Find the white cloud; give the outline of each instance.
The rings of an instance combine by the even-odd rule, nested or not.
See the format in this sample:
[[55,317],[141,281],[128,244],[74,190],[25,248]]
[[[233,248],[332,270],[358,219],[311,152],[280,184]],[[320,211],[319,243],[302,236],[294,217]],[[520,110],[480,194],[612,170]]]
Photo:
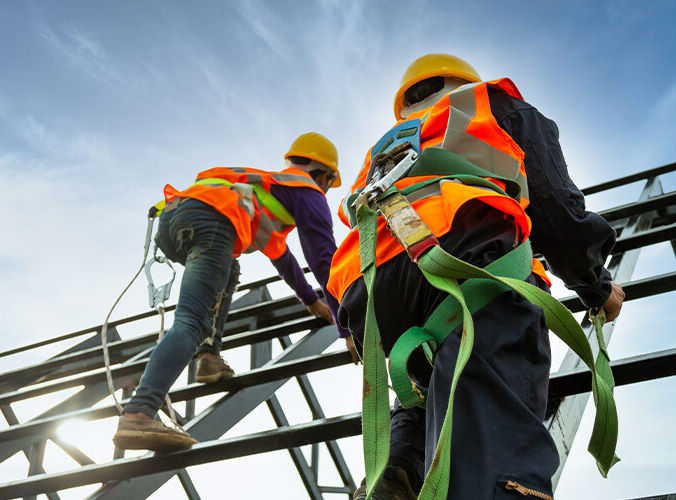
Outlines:
[[38,35],[87,75],[107,85],[113,86],[126,83],[122,73],[112,62],[101,45],[78,28],[72,25],[65,29],[55,29],[45,23],[41,23],[38,27]]

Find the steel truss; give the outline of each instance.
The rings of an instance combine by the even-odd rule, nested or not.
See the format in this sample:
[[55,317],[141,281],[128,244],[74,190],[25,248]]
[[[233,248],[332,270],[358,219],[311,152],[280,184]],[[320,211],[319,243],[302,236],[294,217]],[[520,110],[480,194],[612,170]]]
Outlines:
[[[188,499],[201,498],[185,467],[276,450],[287,449],[310,499],[323,499],[325,493],[343,493],[350,496],[356,486],[336,440],[361,433],[360,414],[326,417],[306,374],[351,363],[347,350],[322,354],[336,340],[336,329],[309,315],[294,297],[272,300],[266,286],[279,278],[269,278],[238,287],[247,293],[233,303],[224,334],[223,350],[251,345],[251,370],[213,384],[194,383],[194,365],[189,368],[187,384],[170,392],[172,402],[186,402],[186,409],[179,422],[201,442],[188,450],[164,455],[148,454],[128,459],[117,449],[111,462],[97,463],[55,433],[59,426],[68,419],[95,420],[117,415],[113,404],[93,406],[108,398],[100,339],[100,325],[0,353],[0,359],[66,340],[87,337],[82,342],[41,363],[0,374],[0,410],[9,425],[0,431],[0,463],[21,451],[29,462],[28,477],[0,484],[0,498],[32,498],[44,492],[50,500],[59,499],[58,490],[89,484],[104,483],[89,499],[146,498],[174,476],[178,477]],[[676,290],[676,271],[635,281],[631,279],[642,247],[669,241],[676,254],[676,192],[663,193],[660,177],[676,170],[675,163],[587,188],[582,192],[591,194],[641,181],[645,183],[639,200],[601,212],[617,231],[619,238],[608,266],[614,280],[622,284],[630,301]],[[563,467],[589,397],[590,375],[570,352],[565,358],[559,371],[551,376],[547,425],[557,444]],[[157,331],[122,340],[116,328],[156,315],[151,311],[112,322],[107,332],[114,384],[127,399],[139,379],[157,337]],[[676,348],[612,362],[617,386],[676,375]],[[314,420],[290,426],[276,391],[292,378],[296,379]],[[11,407],[14,403],[73,387],[83,388],[29,421],[20,422]],[[266,403],[278,429],[224,439],[219,438],[261,403]],[[47,439],[62,448],[80,467],[57,474],[46,472],[42,466]],[[319,446],[324,442],[342,484],[331,486],[319,485]],[[222,396],[206,410],[195,414],[195,399],[216,393]],[[574,313],[585,310],[578,298],[569,297],[562,300]],[[278,340],[284,351],[272,358],[272,340]],[[311,459],[309,463],[299,447],[311,444]],[[608,343],[613,331],[613,324],[605,326],[604,334]],[[291,342],[289,334],[307,332],[298,342]],[[595,343],[587,317],[581,323]],[[675,498],[669,495],[656,498]]]

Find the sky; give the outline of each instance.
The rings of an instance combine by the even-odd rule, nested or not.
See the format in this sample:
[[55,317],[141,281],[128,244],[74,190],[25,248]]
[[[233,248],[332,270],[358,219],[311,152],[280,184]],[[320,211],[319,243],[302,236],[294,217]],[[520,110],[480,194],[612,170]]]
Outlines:
[[[326,0],[314,2],[267,1],[146,1],[6,0],[0,3],[0,222],[0,351],[101,323],[110,306],[141,262],[147,207],[160,199],[164,183],[187,188],[197,172],[215,166],[247,166],[272,170],[283,169],[283,154],[298,134],[319,131],[337,144],[345,187],[332,190],[327,197],[334,214],[369,147],[393,124],[392,100],[407,64],[427,52],[449,52],[470,62],[485,80],[510,76],[529,103],[557,122],[571,177],[581,187],[676,161],[676,35],[673,30],[676,6],[672,1],[467,2]],[[616,389],[621,425],[618,452],[622,458],[606,481],[600,478],[586,449],[591,415],[588,410],[557,491],[557,498],[598,499],[630,498],[676,492],[676,402],[673,378]],[[286,451],[190,469],[202,498],[217,498],[226,477],[232,498],[305,498],[304,490]],[[676,322],[673,294],[627,303],[609,348],[612,357],[619,358],[675,347],[670,324]],[[359,409],[360,369],[350,366],[310,377],[328,416],[355,412]],[[63,428],[75,443],[86,432],[105,438],[86,452],[99,461],[111,456],[114,419]],[[634,276],[638,278],[673,271],[676,263],[672,249],[665,243],[644,249]],[[638,184],[588,198],[588,208],[598,210],[636,200],[642,187]],[[145,282],[137,282],[112,317],[122,317],[147,310]],[[274,268],[261,255],[242,257],[242,283],[274,274]],[[61,345],[26,355],[1,359],[0,372],[38,362],[69,346]],[[288,383],[279,394],[292,422],[308,421],[296,390]],[[359,437],[340,441],[357,482],[364,474]],[[271,428],[271,420],[262,408],[225,436]],[[16,479],[24,476],[27,462],[18,455],[0,465],[0,477]],[[45,464],[48,470],[68,469],[74,465],[50,447]],[[237,370],[245,371],[248,353],[242,349],[226,355]],[[152,498],[183,498],[175,479]],[[15,408],[22,421],[40,410],[26,403]],[[335,236],[339,242],[347,231],[335,217]],[[676,187],[673,174],[663,179],[665,192]],[[554,370],[564,351],[554,342]],[[92,488],[67,493],[62,498],[80,498]],[[292,234],[289,247],[303,260],[298,243]],[[553,293],[559,297],[570,295],[558,282]],[[258,481],[257,467],[267,471],[269,481]],[[289,295],[288,289],[278,285],[275,296]],[[119,329],[124,339],[141,332]]]

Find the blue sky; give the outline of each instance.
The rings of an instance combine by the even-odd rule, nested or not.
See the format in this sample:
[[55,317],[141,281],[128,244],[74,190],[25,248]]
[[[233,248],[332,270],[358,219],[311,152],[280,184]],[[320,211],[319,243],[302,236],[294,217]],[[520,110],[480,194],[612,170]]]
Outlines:
[[[162,185],[188,186],[198,171],[211,167],[241,165],[274,170],[282,167],[281,157],[296,136],[311,129],[325,134],[338,146],[343,179],[353,179],[368,148],[393,123],[392,100],[405,67],[415,58],[427,52],[449,52],[469,60],[484,78],[512,77],[526,99],[558,123],[571,176],[581,187],[676,160],[676,36],[673,30],[676,4],[669,1],[627,2],[468,2],[327,0],[319,2],[118,1],[114,2],[8,0],[0,4],[0,187],[0,220],[4,235],[0,249],[0,350],[102,322],[110,305],[140,262],[147,206],[161,198]],[[604,482],[583,450],[588,434],[582,430],[558,490],[561,498],[626,498],[676,491],[676,442],[670,424],[675,418],[673,379],[618,390],[621,416],[626,423],[620,438],[622,461]],[[627,305],[611,345],[611,356],[622,357],[675,346],[667,325],[675,321],[672,295]],[[237,468],[256,463],[279,471],[278,484],[285,484],[291,498],[302,498],[302,487],[287,456],[283,453],[218,465],[218,474],[243,474]],[[322,402],[338,415],[357,409],[358,369],[340,370],[342,402],[328,396],[337,386],[317,377]],[[640,277],[674,270],[675,259],[668,245],[648,248],[636,271]],[[590,208],[598,209],[635,200],[641,187],[634,186],[588,199]],[[274,273],[265,258],[243,257],[243,282]],[[139,282],[120,306],[119,317],[146,308],[145,285]],[[362,475],[358,440],[345,440],[355,476]],[[46,351],[33,359],[3,359],[3,370],[48,356]],[[339,189],[328,196],[333,212],[346,191]],[[665,191],[676,188],[674,174],[665,179]],[[346,233],[336,218],[337,239]],[[200,478],[199,488],[209,488],[209,479]],[[255,418],[247,431],[258,430]],[[28,418],[29,407],[19,409]]]

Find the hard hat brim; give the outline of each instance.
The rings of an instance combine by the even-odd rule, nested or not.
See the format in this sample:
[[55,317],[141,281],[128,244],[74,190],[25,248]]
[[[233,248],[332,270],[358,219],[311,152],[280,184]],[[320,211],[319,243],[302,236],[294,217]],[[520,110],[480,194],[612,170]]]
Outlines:
[[323,159],[305,152],[296,152],[291,150],[285,154],[284,158],[285,160],[292,156],[297,156],[310,159],[316,161],[321,164],[327,166],[333,172],[336,174],[336,178],[334,182],[331,187],[334,188],[342,186],[342,180],[339,172],[336,165],[330,165],[326,163]]
[[455,70],[453,73],[445,73],[435,70],[418,74],[408,80],[401,86],[394,99],[394,113],[397,120],[402,120],[401,112],[404,107],[404,96],[407,90],[417,83],[426,79],[436,77],[449,77],[463,79],[471,83],[475,83],[481,81],[476,75],[469,72]]

